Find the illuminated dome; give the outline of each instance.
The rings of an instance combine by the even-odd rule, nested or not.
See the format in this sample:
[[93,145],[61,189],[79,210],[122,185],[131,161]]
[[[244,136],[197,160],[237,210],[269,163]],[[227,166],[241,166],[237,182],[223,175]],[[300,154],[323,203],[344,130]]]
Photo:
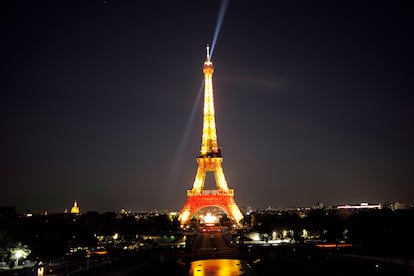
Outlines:
[[79,214],[80,210],[79,212],[79,208],[76,200],[75,200],[73,205],[71,209],[71,213],[74,214]]

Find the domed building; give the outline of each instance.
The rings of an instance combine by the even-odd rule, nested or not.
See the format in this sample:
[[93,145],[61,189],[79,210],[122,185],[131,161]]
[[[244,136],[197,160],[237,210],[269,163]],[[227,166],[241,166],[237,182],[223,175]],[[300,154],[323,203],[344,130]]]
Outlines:
[[80,209],[79,208],[76,200],[75,200],[73,205],[71,209],[71,214],[78,214],[80,213]]

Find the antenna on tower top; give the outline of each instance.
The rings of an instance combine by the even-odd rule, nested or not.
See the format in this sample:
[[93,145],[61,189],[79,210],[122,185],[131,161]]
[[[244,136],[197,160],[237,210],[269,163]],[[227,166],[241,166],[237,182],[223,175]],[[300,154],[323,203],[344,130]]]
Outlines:
[[207,61],[210,62],[210,54],[209,50],[210,50],[209,44],[208,43],[206,47],[207,53]]

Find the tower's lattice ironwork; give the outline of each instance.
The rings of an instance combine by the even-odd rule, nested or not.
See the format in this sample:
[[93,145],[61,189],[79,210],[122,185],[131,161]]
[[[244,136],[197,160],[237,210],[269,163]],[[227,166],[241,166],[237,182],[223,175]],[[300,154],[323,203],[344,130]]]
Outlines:
[[[222,163],[223,159],[220,148],[218,146],[215,121],[215,116],[213,90],[212,78],[214,70],[213,64],[210,57],[209,46],[207,46],[207,56],[203,66],[204,80],[204,93],[203,126],[202,139],[200,155],[197,159],[198,167],[192,190],[187,190],[187,200],[182,210],[181,210],[179,219],[182,225],[187,224],[195,213],[202,208],[210,206],[224,209],[233,221],[238,225],[243,216],[234,200],[234,189],[229,189],[223,172]],[[217,190],[205,190],[204,185],[207,172],[213,172],[215,177],[216,186]]]

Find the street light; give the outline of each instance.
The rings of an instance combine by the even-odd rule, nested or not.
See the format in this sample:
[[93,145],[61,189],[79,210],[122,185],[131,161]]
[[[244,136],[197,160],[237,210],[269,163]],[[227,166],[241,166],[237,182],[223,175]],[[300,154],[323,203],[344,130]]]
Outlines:
[[15,254],[16,260],[16,268],[18,265],[18,261],[20,257],[22,257],[24,252],[21,250],[16,250]]

